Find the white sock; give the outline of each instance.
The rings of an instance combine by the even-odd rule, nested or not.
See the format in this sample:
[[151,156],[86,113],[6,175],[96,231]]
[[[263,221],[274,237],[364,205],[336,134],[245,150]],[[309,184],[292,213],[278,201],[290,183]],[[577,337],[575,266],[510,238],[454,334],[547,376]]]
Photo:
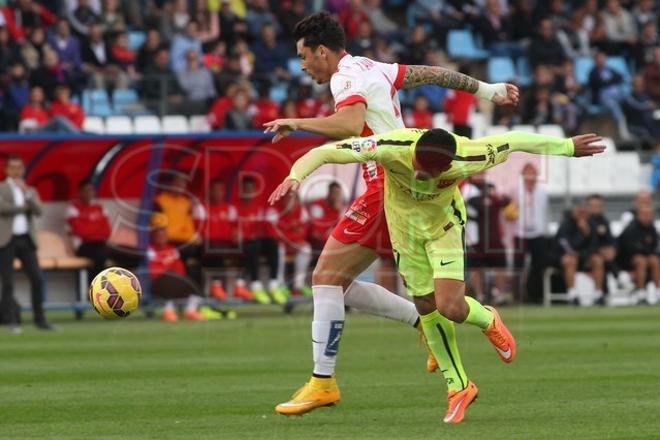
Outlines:
[[301,245],[297,252],[295,256],[294,265],[294,272],[293,287],[298,289],[304,286],[307,276],[308,271],[312,256],[311,250],[311,246],[306,243]]
[[203,299],[199,296],[195,295],[191,295],[187,298],[186,311],[196,311],[201,303]]
[[260,282],[262,281],[252,281],[250,284],[250,290],[254,292],[256,290],[263,290],[263,284]]
[[175,305],[173,300],[166,300],[164,307],[164,310],[173,310],[175,309]]
[[574,287],[570,288],[569,287],[567,294],[568,292],[568,299],[571,300],[575,299],[578,297],[578,293],[576,288]]
[[367,313],[407,323],[414,326],[419,319],[419,315],[413,303],[400,296],[393,293],[381,286],[373,283],[358,281],[354,281],[347,290],[344,298],[345,304],[358,310]]
[[268,286],[268,290],[272,290],[271,291],[279,287],[280,285],[280,281],[277,279],[271,279],[269,282]]
[[312,334],[314,367],[313,374],[329,376],[334,374],[339,344],[343,329],[345,316],[343,290],[341,286],[318,285],[312,287],[314,304],[314,315],[312,325]]
[[280,243],[278,247],[278,254],[279,258],[278,261],[277,278],[283,285],[284,280],[286,261],[286,250],[284,245]]

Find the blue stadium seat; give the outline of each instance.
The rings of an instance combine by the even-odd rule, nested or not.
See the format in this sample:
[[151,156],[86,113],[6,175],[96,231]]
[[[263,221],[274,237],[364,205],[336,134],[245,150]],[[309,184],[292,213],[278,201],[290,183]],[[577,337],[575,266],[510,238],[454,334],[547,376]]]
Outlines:
[[295,78],[301,77],[303,74],[303,72],[301,68],[301,60],[298,58],[290,58],[287,62],[287,68],[290,74]]
[[574,66],[575,77],[579,84],[584,85],[588,83],[589,73],[593,68],[594,64],[594,60],[589,57],[579,57],[575,59]]
[[85,90],[82,95],[83,107],[86,115],[104,117],[113,115],[113,113],[108,96],[105,90],[100,90],[96,89],[94,90]]
[[451,58],[477,60],[486,59],[488,56],[488,52],[482,49],[478,48],[474,36],[470,30],[450,30],[447,39],[447,52]]
[[116,114],[120,114],[131,113],[135,111],[138,104],[139,103],[139,99],[136,91],[132,89],[114,89],[112,98],[114,111]]
[[288,96],[288,92],[286,84],[279,84],[272,87],[270,91],[270,99],[274,101],[279,104],[285,100]]
[[532,73],[528,58],[525,56],[521,56],[516,61],[516,70],[517,74],[518,82],[521,86],[529,86],[532,82]]
[[512,59],[508,57],[493,57],[488,60],[487,74],[489,82],[493,83],[498,82],[504,82],[513,80],[517,77]]
[[146,34],[141,31],[130,31],[128,34],[128,43],[129,47],[133,50],[138,50],[142,46],[146,39]]

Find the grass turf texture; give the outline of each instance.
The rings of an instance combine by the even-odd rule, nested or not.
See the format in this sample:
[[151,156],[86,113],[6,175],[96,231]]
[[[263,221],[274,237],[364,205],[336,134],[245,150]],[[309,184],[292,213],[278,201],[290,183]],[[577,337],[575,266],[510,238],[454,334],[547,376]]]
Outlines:
[[326,439],[433,439],[660,439],[660,308],[643,307],[613,309],[533,308],[505,308],[501,314],[518,339],[518,357],[512,366],[503,364],[477,328],[462,327],[457,331],[467,372],[480,389],[480,396],[461,425],[452,426],[441,423],[447,403],[441,375],[424,373],[425,353],[417,343],[417,332],[400,324],[358,314],[348,314],[345,334],[340,347],[338,378],[343,394],[341,403],[336,408],[322,408],[302,417],[287,418],[274,413],[273,406],[286,398],[307,379],[310,369],[309,313],[300,310],[290,317],[263,310],[244,311],[237,321],[167,324],[134,317],[122,322],[106,322],[92,315],[82,322],[73,322],[68,315],[52,315],[60,331],[42,334],[27,324],[22,335],[14,336],[0,328],[0,439],[40,438],[55,439],[184,439]]

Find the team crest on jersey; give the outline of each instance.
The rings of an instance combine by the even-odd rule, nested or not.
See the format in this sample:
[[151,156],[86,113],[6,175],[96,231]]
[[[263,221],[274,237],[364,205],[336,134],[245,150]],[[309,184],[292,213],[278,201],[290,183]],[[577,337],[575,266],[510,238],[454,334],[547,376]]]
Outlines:
[[356,139],[352,141],[352,148],[356,153],[367,152],[372,152],[376,149],[377,145],[377,140],[370,138],[365,139]]
[[344,90],[347,90],[351,88],[352,86],[352,82],[349,80],[348,79],[345,83],[344,88]]
[[455,183],[455,180],[439,180],[437,184],[437,188],[441,188],[440,189],[449,187]]
[[487,144],[487,165],[491,165],[495,164],[495,149],[491,144]]

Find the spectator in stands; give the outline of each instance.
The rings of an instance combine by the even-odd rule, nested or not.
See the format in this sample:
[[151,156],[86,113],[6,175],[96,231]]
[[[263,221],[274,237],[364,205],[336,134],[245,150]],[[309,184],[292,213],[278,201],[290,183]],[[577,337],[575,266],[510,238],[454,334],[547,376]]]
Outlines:
[[276,214],[277,218],[274,234],[279,243],[280,262],[278,279],[284,281],[285,264],[287,257],[292,257],[294,269],[292,287],[295,295],[312,296],[312,289],[307,283],[308,273],[312,256],[311,245],[306,241],[310,224],[309,214],[300,202],[298,194],[290,193],[282,202]]
[[[472,128],[468,123],[470,114],[475,108],[477,103],[474,95],[461,91],[451,91],[447,96],[444,102],[444,108],[449,123],[453,124],[453,132],[461,136],[472,137]],[[467,67],[463,67],[460,72],[467,74]]]
[[55,90],[55,100],[51,103],[50,112],[51,117],[65,119],[71,123],[75,129],[80,130],[82,129],[85,116],[84,112],[81,106],[71,101],[71,91],[67,84],[59,84]]
[[632,82],[632,90],[624,95],[623,102],[623,108],[629,130],[643,140],[650,142],[660,138],[660,120],[654,118],[653,112],[657,107],[646,93],[644,81],[644,77],[640,75],[634,75]]
[[189,49],[186,55],[187,64],[184,70],[177,72],[177,79],[180,87],[185,94],[185,101],[186,113],[195,114],[203,113],[208,106],[211,100],[217,95],[213,79],[209,70],[202,66],[200,59],[200,53],[193,49]]
[[95,189],[93,183],[89,180],[84,180],[79,184],[78,198],[70,203],[66,211],[66,219],[76,255],[90,259],[93,264],[90,274],[92,278],[106,267],[106,261],[109,256],[107,242],[111,234],[111,227],[107,212],[103,206],[95,200]]
[[[29,39],[20,46],[20,55],[29,69],[34,70],[40,66],[43,59],[43,55],[45,50],[52,47],[46,42],[46,34],[44,28],[34,28],[29,35]],[[2,28],[0,28],[0,37],[2,34]]]
[[374,38],[372,25],[370,21],[364,21],[359,24],[356,36],[351,40],[349,42],[347,46],[348,52],[355,56],[364,56],[365,52],[374,50]]
[[278,34],[280,27],[276,17],[270,10],[269,7],[268,0],[252,0],[251,8],[249,10],[246,16],[246,23],[248,28],[249,34],[254,41],[261,35],[263,38],[263,30],[264,26],[272,26],[274,34]]
[[[653,209],[649,206],[641,206],[636,213],[636,217],[624,230],[619,237],[618,241],[619,251],[619,262],[624,270],[632,271],[636,291],[632,294],[636,300],[645,300],[652,304],[656,302],[658,298],[660,283],[660,259],[657,254],[658,240],[658,233],[654,225],[654,216]],[[645,292],[648,279],[652,281],[653,285],[650,292]]]
[[237,70],[239,74],[246,78],[250,76],[254,70],[255,62],[255,54],[251,52],[246,40],[242,39],[237,39],[233,49],[233,53],[237,58],[239,62],[239,67]]
[[28,81],[25,67],[20,61],[16,61],[11,67],[10,72],[9,81],[6,86],[4,96],[4,100],[0,109],[2,113],[2,122],[6,124],[6,130],[17,130],[20,113],[27,104],[30,93],[30,86]]
[[373,48],[374,54],[374,60],[385,63],[396,63],[398,60],[398,55],[394,48],[394,45],[387,42],[384,38],[380,37],[376,37],[374,40],[374,44]]
[[644,66],[643,73],[647,92],[656,105],[656,106],[660,106],[660,44],[654,48],[654,56],[653,61]]
[[191,20],[190,14],[189,14],[186,0],[176,0],[163,3],[162,12],[157,14],[158,20],[158,28],[161,35],[165,41],[172,41],[175,35],[182,33],[184,31],[185,27]]
[[[260,303],[265,304],[270,303],[270,298],[259,277],[259,256],[265,255],[269,273],[268,289],[273,298],[279,303],[286,301],[289,292],[278,281],[279,257],[279,249],[277,240],[267,235],[265,224],[266,220],[264,206],[256,200],[257,194],[257,180],[248,174],[240,182],[239,202],[236,204],[239,216],[240,245],[245,257],[246,267],[249,277],[249,289],[256,300]],[[240,288],[245,288],[245,282],[241,279],[239,283]]]
[[534,5],[528,0],[516,0],[512,6],[513,8],[511,15],[511,30],[513,39],[522,43],[529,43],[536,33],[534,13]]
[[49,44],[57,53],[62,64],[62,68],[67,71],[75,70],[81,68],[81,49],[79,41],[75,36],[71,35],[70,26],[68,20],[64,18],[57,19],[58,20],[55,32],[51,34],[48,40]]
[[260,40],[255,43],[252,47],[252,51],[257,62],[254,66],[254,74],[257,80],[268,80],[272,85],[281,80],[289,80],[291,77],[286,65],[287,55],[287,50],[285,46],[276,40],[275,26],[268,24],[261,29]]
[[401,31],[400,27],[393,20],[388,17],[383,8],[381,0],[365,0],[363,8],[368,17],[370,22],[374,28],[375,33],[383,37],[388,41],[395,43],[396,40],[402,41],[405,37],[405,33]]
[[547,250],[546,235],[548,220],[548,197],[545,186],[539,182],[537,167],[531,163],[526,163],[523,167],[521,173],[522,181],[518,189],[516,206],[518,211],[517,222],[514,239],[514,247],[515,251],[514,266],[518,268],[526,268],[526,301],[535,304],[541,304],[543,299],[543,272],[546,266],[546,259]]
[[325,117],[329,116],[334,113],[334,99],[329,89],[325,88],[319,93],[318,98],[320,105],[316,117]]
[[175,307],[174,299],[183,298],[187,300],[184,319],[194,321],[203,321],[207,319],[197,310],[202,301],[200,287],[195,281],[187,276],[184,263],[179,250],[168,242],[168,236],[164,227],[156,227],[152,233],[151,243],[148,249],[147,254],[149,265],[149,274],[151,278],[151,290],[154,296],[162,298],[166,300],[162,316],[163,321],[175,322],[179,319]]
[[[193,216],[193,210],[197,202],[188,191],[188,181],[185,175],[175,170],[171,179],[165,187],[166,189],[158,193],[154,199],[154,211],[161,215],[154,215],[154,222],[160,226],[164,226],[169,242],[176,246],[182,247],[189,246],[195,242],[196,238],[196,231]],[[164,224],[157,222],[164,221]]]
[[[215,269],[227,266],[227,257],[235,257],[238,253],[238,212],[236,206],[226,200],[226,186],[222,180],[213,180],[210,185],[207,202],[200,209],[196,210],[196,219],[199,224],[199,229],[202,240],[202,266],[206,268],[211,267]],[[220,279],[212,281],[210,295],[223,301],[227,295]],[[241,299],[250,300],[253,298],[249,296]],[[244,293],[240,290],[237,297]]]
[[639,0],[636,6],[633,11],[632,15],[636,19],[637,23],[637,27],[641,29],[643,27],[648,23],[657,23],[659,18],[657,5],[655,4],[654,0]]
[[95,10],[90,4],[90,0],[77,0],[77,6],[69,13],[68,18],[72,26],[79,35],[89,35],[91,32],[94,25],[101,25],[101,18],[99,15],[100,11],[99,9]]
[[139,48],[136,60],[136,67],[139,72],[144,72],[153,62],[156,57],[156,55],[161,49],[165,47],[163,43],[159,32],[155,29],[149,29],[146,34],[145,43]]
[[[429,84],[416,87],[414,97],[421,95],[426,97],[428,101],[430,110],[434,113],[442,112],[443,108],[443,102],[448,92],[447,88],[437,87]],[[441,64],[441,60],[439,58],[439,52],[435,50],[428,50],[425,55],[423,64],[425,65],[436,66]]]
[[548,66],[554,71],[558,71],[560,67],[566,59],[566,55],[561,45],[556,36],[556,31],[551,20],[547,18],[541,20],[538,26],[539,30],[538,35],[531,43],[528,50],[528,55],[530,60],[530,64],[534,69],[540,65],[544,65]]
[[417,24],[412,30],[410,36],[404,55],[404,60],[407,64],[414,65],[419,65],[423,64],[426,56],[426,53],[434,47],[430,42],[423,24]]
[[110,50],[110,56],[114,64],[116,64],[122,71],[127,72],[130,78],[136,78],[136,73],[135,68],[136,56],[135,52],[129,47],[128,40],[128,36],[126,32],[120,32],[115,35]]
[[230,83],[223,96],[218,97],[211,107],[207,115],[207,119],[211,128],[215,130],[223,128],[226,122],[226,115],[233,105],[232,100],[241,87],[236,83]]
[[[604,216],[604,204],[603,197],[597,194],[589,196],[586,200],[590,226],[596,236],[596,240],[597,252],[603,259],[606,275],[610,274],[616,279],[619,273],[619,269],[616,263],[616,241],[611,232],[609,220]],[[607,288],[607,282],[604,287]]]
[[233,9],[232,4],[232,0],[221,0],[221,7],[219,15],[220,21],[220,38],[229,45],[233,45],[236,39],[241,38],[243,39],[247,37],[248,33],[248,27],[246,23]]
[[314,95],[314,93],[311,82],[308,80],[303,80],[298,89],[298,98],[296,104],[296,111],[299,118],[311,118],[316,117],[321,103]]
[[24,41],[27,35],[29,35],[33,29],[51,25],[56,22],[56,16],[43,5],[38,2],[31,0],[20,0],[0,9],[0,14],[3,15],[4,22],[13,40],[20,43]]
[[570,211],[566,213],[563,220],[558,229],[555,240],[555,260],[562,269],[565,284],[568,291],[569,300],[578,301],[578,292],[575,287],[575,277],[578,270],[588,271],[596,286],[596,297],[599,299],[603,297],[603,293],[605,278],[605,271],[603,258],[598,252],[598,243],[596,234],[589,222],[589,215],[584,202],[578,204]]
[[433,115],[429,110],[429,103],[427,98],[422,95],[418,95],[414,101],[413,108],[406,115],[404,119],[406,126],[420,128],[425,128],[429,129],[433,127]]
[[576,8],[572,14],[572,21],[574,22],[580,33],[586,35],[589,46],[594,46],[601,49],[605,43],[605,29],[597,0],[586,0],[581,7]]
[[0,307],[2,322],[9,326],[11,333],[20,333],[20,310],[14,298],[14,260],[18,257],[29,280],[31,289],[31,299],[34,323],[37,328],[43,330],[53,330],[52,325],[46,320],[43,308],[43,275],[40,270],[36,252],[38,244],[36,238],[34,219],[42,214],[42,207],[37,191],[27,185],[24,178],[25,168],[23,160],[17,156],[8,155],[5,165],[6,179],[0,183],[0,270],[1,286]]
[[481,35],[483,39],[485,47],[495,56],[512,56],[516,57],[521,55],[521,50],[518,44],[512,41],[513,28],[510,20],[506,14],[501,9],[499,0],[486,0],[485,10],[481,16],[479,16],[475,25],[477,30]]
[[146,107],[152,111],[160,114],[169,113],[176,113],[180,112],[184,97],[180,88],[176,77],[170,67],[169,51],[165,48],[161,47],[156,53],[152,61],[141,74],[143,78],[139,89],[142,99],[145,100]]
[[433,34],[438,37],[438,42],[441,47],[445,47],[446,38],[448,30],[459,28],[464,17],[461,12],[452,7],[449,2],[436,0],[415,0],[409,7],[414,8],[414,14],[415,22],[424,24],[430,26],[433,30]]
[[252,127],[259,130],[263,125],[265,123],[278,118],[279,110],[277,103],[270,99],[270,88],[265,84],[261,84],[258,88],[258,97],[252,106]]
[[49,114],[45,107],[45,97],[43,89],[39,86],[35,86],[30,88],[30,91],[28,103],[22,109],[20,117],[20,125],[23,130],[28,129],[35,130],[41,126],[45,125],[49,119]]
[[574,18],[572,20],[568,20],[566,15],[562,13],[563,25],[560,26],[557,21],[553,22],[557,31],[557,38],[562,46],[564,52],[568,58],[573,59],[583,56],[583,57],[587,57],[591,55],[591,50],[589,44],[589,34],[582,27],[582,23]]
[[188,61],[187,60],[187,53],[191,51],[191,50],[197,53],[202,53],[202,44],[199,37],[198,25],[196,21],[192,20],[185,25],[185,32],[176,34],[172,41],[170,52],[172,70],[177,74],[186,69]]
[[611,55],[622,55],[626,56],[630,55],[633,47],[637,41],[637,30],[635,21],[631,14],[625,9],[621,5],[619,0],[607,0],[605,9],[602,13],[603,22],[605,30],[607,48],[607,52]]
[[323,248],[334,227],[344,213],[346,206],[343,190],[338,182],[331,182],[328,186],[328,191],[325,199],[320,199],[310,203],[307,208],[310,216],[310,226],[308,240],[314,251],[314,254],[318,256]]
[[365,22],[369,22],[369,17],[364,9],[362,0],[349,0],[346,5],[339,14],[338,21],[345,30],[347,41],[349,41],[357,37],[358,35],[360,25]]
[[57,52],[51,48],[44,49],[43,64],[30,74],[30,85],[41,87],[49,100],[53,101],[55,89],[58,84],[70,84],[72,79],[68,72],[64,67],[60,61]]
[[623,140],[629,140],[631,138],[621,106],[621,102],[623,95],[622,88],[623,78],[621,74],[607,65],[606,62],[607,58],[604,52],[599,52],[596,56],[595,64],[589,75],[589,85],[591,92],[592,104],[597,105],[601,105],[608,110],[617,123],[619,135]]
[[217,40],[214,42],[209,44],[210,50],[203,54],[202,59],[203,64],[213,75],[217,74],[222,71],[223,67],[226,63],[226,43],[221,40]]
[[19,46],[15,42],[11,40],[10,35],[6,27],[0,25],[0,75],[5,73],[9,68],[11,64],[20,59]]
[[125,32],[127,28],[126,22],[123,11],[120,10],[121,6],[119,0],[103,0],[102,5],[102,10],[100,20],[103,25],[105,31],[111,35]]
[[468,267],[473,271],[472,284],[474,292],[478,298],[485,298],[486,273],[490,271],[494,276],[494,281],[490,290],[490,298],[496,304],[501,304],[507,301],[505,296],[506,282],[505,271],[507,266],[506,261],[506,249],[502,241],[502,229],[500,220],[502,211],[510,202],[509,198],[498,195],[493,185],[483,180],[479,195],[472,197],[466,202],[468,217],[478,225],[477,242],[473,244],[468,255]]
[[629,209],[624,212],[621,217],[621,223],[624,228],[629,224],[636,218],[636,214],[640,209],[644,208],[649,207],[653,210],[653,194],[649,191],[643,190],[636,193],[633,200],[633,206]]
[[282,35],[281,35],[284,40],[293,41],[293,31],[296,24],[307,16],[308,12],[305,0],[292,0],[289,6],[284,2],[278,12],[278,21],[281,25]]
[[209,4],[208,0],[196,0],[194,3],[194,11],[193,15],[194,19],[199,25],[199,38],[205,48],[206,49],[218,39],[220,35],[220,22],[218,14],[210,11],[208,5]]
[[114,88],[121,89],[128,88],[128,75],[113,63],[112,56],[103,36],[103,30],[100,24],[96,23],[89,26],[89,37],[86,43],[83,44],[82,51],[83,70],[89,75],[94,88],[101,89],[107,89],[111,84]]
[[297,110],[297,106],[295,101],[291,99],[286,99],[281,103],[280,110],[280,118],[298,118],[299,116]]
[[248,93],[245,89],[239,89],[234,95],[232,99],[232,107],[227,112],[225,116],[225,128],[231,130],[248,130],[254,128],[252,124],[252,115],[250,111],[250,97]]
[[655,22],[647,22],[641,27],[640,38],[637,45],[635,45],[635,64],[639,69],[648,63],[652,63],[654,59],[654,53],[656,46],[660,45],[660,37],[658,34],[658,27]]

